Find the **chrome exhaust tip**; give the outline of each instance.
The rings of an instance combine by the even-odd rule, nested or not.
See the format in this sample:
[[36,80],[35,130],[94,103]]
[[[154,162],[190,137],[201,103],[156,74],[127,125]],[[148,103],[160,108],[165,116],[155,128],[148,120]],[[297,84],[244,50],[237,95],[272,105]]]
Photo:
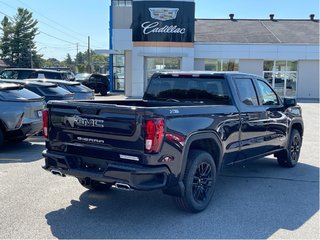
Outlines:
[[59,175],[57,176],[65,177],[65,174],[62,174],[60,171],[56,170],[51,170],[51,173],[54,175]]
[[116,189],[128,191],[132,190],[130,186],[128,184],[120,183],[115,183],[114,186]]

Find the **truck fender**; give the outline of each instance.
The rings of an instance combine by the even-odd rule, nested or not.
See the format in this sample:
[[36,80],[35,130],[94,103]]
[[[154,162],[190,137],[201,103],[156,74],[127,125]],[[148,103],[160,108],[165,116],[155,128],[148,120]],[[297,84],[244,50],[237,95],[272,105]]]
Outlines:
[[218,172],[220,169],[222,164],[223,154],[224,153],[221,140],[218,136],[216,132],[210,131],[204,131],[202,132],[196,132],[192,134],[187,138],[185,146],[182,153],[182,160],[181,173],[179,178],[179,182],[182,182],[183,180],[188,159],[188,155],[190,150],[190,147],[195,141],[208,139],[213,141],[218,149],[219,153],[218,154],[218,159],[214,159]]

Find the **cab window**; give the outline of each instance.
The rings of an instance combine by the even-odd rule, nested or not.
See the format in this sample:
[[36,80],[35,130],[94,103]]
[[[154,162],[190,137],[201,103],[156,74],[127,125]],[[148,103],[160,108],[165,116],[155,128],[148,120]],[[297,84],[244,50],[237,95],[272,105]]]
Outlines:
[[18,72],[14,70],[6,70],[2,72],[0,78],[5,79],[17,79],[18,77]]
[[234,81],[236,85],[239,97],[241,102],[246,105],[257,106],[259,105],[257,96],[252,80],[249,78],[239,78]]
[[279,105],[279,101],[277,96],[270,86],[265,83],[265,82],[261,80],[257,80],[257,84],[259,91],[259,97],[261,100],[261,104],[264,105]]

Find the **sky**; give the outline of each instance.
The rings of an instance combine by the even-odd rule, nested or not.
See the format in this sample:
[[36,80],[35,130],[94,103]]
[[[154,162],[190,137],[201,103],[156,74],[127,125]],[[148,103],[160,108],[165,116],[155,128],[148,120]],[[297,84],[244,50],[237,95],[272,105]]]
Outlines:
[[[88,42],[88,36],[90,36],[91,49],[109,49],[109,12],[110,0],[0,0],[0,19],[3,19],[4,15],[15,16],[18,7],[26,8],[32,12],[34,18],[38,20],[38,25],[39,33],[36,38],[36,44],[39,53],[44,55],[44,58],[56,58],[60,60],[65,59],[68,52],[73,58],[78,51],[86,51]],[[317,19],[319,19],[319,0],[195,0],[196,6],[196,18],[229,18],[230,13],[235,14],[235,18],[244,19],[258,18],[259,19],[267,19],[272,12],[279,19],[308,19],[311,13],[315,14]]]

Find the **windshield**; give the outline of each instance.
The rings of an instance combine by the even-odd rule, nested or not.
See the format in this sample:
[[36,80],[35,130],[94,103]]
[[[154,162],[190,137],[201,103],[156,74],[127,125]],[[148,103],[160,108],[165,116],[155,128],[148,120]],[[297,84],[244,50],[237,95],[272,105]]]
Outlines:
[[75,80],[78,81],[83,81],[87,79],[90,79],[88,78],[92,75],[88,73],[80,73],[75,75]]
[[145,100],[163,101],[182,102],[189,102],[205,104],[231,105],[231,99],[226,84],[224,77],[202,77],[198,78],[192,77],[178,77],[167,76],[160,78],[152,78],[144,97]]

